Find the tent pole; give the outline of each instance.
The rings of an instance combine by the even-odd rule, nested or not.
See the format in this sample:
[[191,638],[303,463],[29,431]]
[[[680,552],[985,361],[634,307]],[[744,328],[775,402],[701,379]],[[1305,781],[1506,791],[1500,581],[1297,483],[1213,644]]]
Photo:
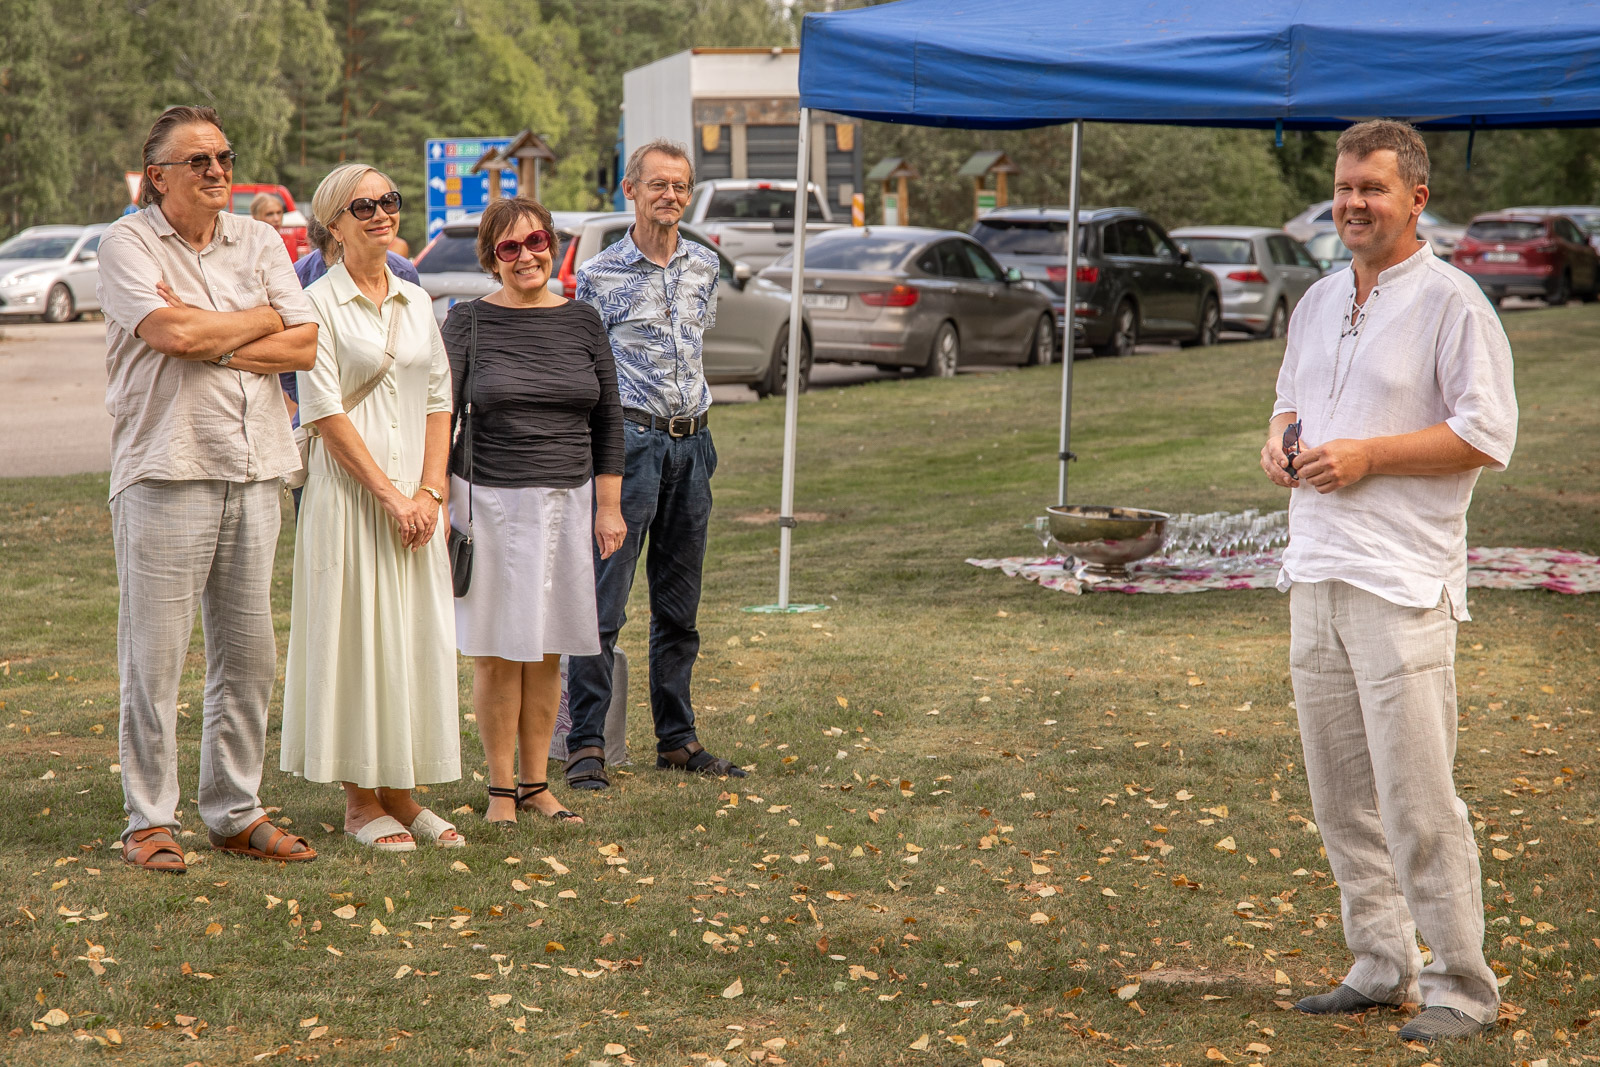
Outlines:
[[778,606],[780,610],[788,610],[792,535],[794,526],[793,507],[797,436],[798,368],[802,335],[802,299],[808,201],[808,174],[810,158],[810,113],[808,108],[801,108],[799,118],[794,227],[793,261],[786,384],[780,516],[780,544]]
[[1059,439],[1058,505],[1067,504],[1068,463],[1072,456],[1070,449],[1070,432],[1075,332],[1076,283],[1079,242],[1079,213],[1082,131],[1082,120],[1072,123],[1072,159],[1069,195],[1068,258],[1065,286],[1063,333],[1061,348],[1062,368],[1062,393]]

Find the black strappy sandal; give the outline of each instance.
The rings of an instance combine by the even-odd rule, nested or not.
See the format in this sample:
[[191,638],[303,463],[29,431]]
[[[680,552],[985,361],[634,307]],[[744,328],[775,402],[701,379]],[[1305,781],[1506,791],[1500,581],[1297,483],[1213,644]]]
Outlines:
[[[525,807],[524,802],[549,790],[548,781],[537,783],[518,783],[516,795],[518,810],[545,814],[530,802]],[[581,815],[566,809],[561,809],[546,816],[557,821],[583,821]]]
[[585,746],[571,752],[563,771],[570,789],[599,790],[609,788],[611,784],[605,774],[604,749],[599,746]]
[[741,778],[747,776],[747,772],[730,761],[712,755],[703,748],[698,741],[692,741],[682,748],[658,754],[656,768],[662,770],[676,770],[711,777],[728,777]]
[[[487,791],[491,798],[501,797],[510,798],[515,802],[519,800],[518,790],[514,788],[503,788],[488,786]],[[489,820],[486,814],[485,821],[491,825],[503,828],[514,828],[517,824],[517,819]]]

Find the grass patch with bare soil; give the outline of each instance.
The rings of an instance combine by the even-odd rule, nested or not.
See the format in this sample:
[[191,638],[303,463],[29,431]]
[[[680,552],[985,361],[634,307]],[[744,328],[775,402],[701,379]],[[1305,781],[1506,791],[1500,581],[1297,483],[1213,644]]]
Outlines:
[[[1581,1063],[1600,1057],[1595,814],[1597,601],[1540,592],[1474,591],[1460,642],[1460,782],[1483,847],[1490,958],[1505,979],[1506,1021],[1489,1039],[1428,1054],[1398,1044],[1401,1012],[1317,1020],[1279,1005],[1328,985],[1348,966],[1337,901],[1306,794],[1287,674],[1287,603],[1275,592],[1066,596],[964,565],[963,558],[1029,553],[1037,544],[1020,528],[1053,494],[1057,368],[953,380],[890,382],[803,396],[798,507],[827,517],[796,532],[794,598],[830,605],[824,615],[749,616],[738,609],[773,599],[775,531],[751,520],[777,501],[782,408],[770,403],[719,410],[717,497],[696,690],[707,746],[757,770],[742,782],[688,781],[653,771],[648,716],[636,692],[629,739],[636,758],[607,796],[563,794],[589,821],[577,830],[534,821],[507,835],[459,813],[468,849],[380,857],[342,836],[340,793],[276,773],[277,705],[262,796],[323,852],[315,864],[274,868],[210,853],[194,809],[203,666],[197,640],[180,699],[184,834],[199,861],[183,879],[131,871],[112,848],[123,822],[116,759],[115,578],[102,477],[0,481],[0,795],[6,813],[0,862],[0,1058],[16,1063],[292,1062],[752,1064],[1423,1064]],[[1073,499],[1194,511],[1282,506],[1255,464],[1281,348],[1266,342],[1079,364]],[[1470,519],[1471,543],[1597,549],[1597,308],[1508,314],[1517,360],[1523,436],[1511,471],[1482,479]],[[423,798],[442,813],[483,803],[481,747],[464,722],[466,779]],[[287,622],[292,535],[286,526],[275,589],[281,648]],[[644,583],[623,642],[644,677]]]

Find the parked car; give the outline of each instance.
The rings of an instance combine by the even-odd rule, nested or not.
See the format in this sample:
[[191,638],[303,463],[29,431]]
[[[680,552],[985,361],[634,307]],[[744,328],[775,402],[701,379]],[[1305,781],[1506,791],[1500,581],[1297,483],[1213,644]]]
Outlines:
[[[1423,210],[1418,221],[1418,236],[1429,242],[1440,258],[1449,259],[1466,228],[1450,222],[1428,210]],[[1318,232],[1335,229],[1332,211],[1333,200],[1327,200],[1313,204],[1284,224],[1283,230],[1297,240],[1307,243]]]
[[95,224],[86,226],[56,225],[29,227],[0,245],[0,317],[41,316],[46,322],[61,323],[75,319],[84,312],[98,310],[98,246],[108,224]]
[[1306,249],[1317,262],[1325,274],[1348,268],[1353,260],[1353,255],[1343,243],[1337,232],[1333,230],[1327,230],[1317,234],[1304,244]]
[[1540,297],[1553,306],[1563,306],[1574,294],[1589,302],[1596,299],[1600,292],[1600,259],[1579,227],[1566,216],[1507,211],[1479,215],[1470,222],[1451,262],[1474,278],[1496,306],[1507,295]]
[[266,192],[278,197],[284,203],[285,215],[279,230],[292,263],[310,252],[306,217],[296,206],[293,196],[285,186],[274,184],[248,183],[235,183],[232,187],[231,211],[236,214],[249,216],[252,203],[257,195]]
[[[1041,364],[1053,362],[1057,327],[1049,296],[1024,280],[1019,271],[1005,269],[974,239],[958,232],[914,227],[851,227],[827,232],[807,241],[803,301],[813,323],[817,360],[913,368],[927,376],[952,377],[963,362]],[[792,253],[762,272],[760,277],[787,294],[792,281]]]
[[[682,236],[710,248],[718,254],[720,270],[717,292],[717,324],[704,334],[703,366],[710,384],[750,384],[761,398],[786,389],[790,293],[756,277],[746,264],[736,264],[705,235],[688,226],[680,226]],[[500,284],[478,266],[475,247],[479,215],[446,224],[415,261],[422,285],[432,298],[435,318],[442,323],[453,303],[493,292]],[[550,281],[552,291],[570,296],[575,288],[577,267],[623,237],[635,219],[631,213],[554,212],[553,217],[558,233],[557,276]],[[812,363],[811,325],[808,316],[802,318],[801,391],[807,390]]]
[[1322,276],[1322,269],[1303,245],[1276,228],[1242,226],[1187,227],[1171,231],[1170,236],[1180,242],[1183,249],[1216,277],[1220,292],[1223,326],[1266,337],[1281,338],[1286,335],[1290,315],[1308,288]]
[[1505,209],[1510,212],[1523,213],[1563,215],[1570,219],[1585,233],[1592,248],[1600,254],[1600,207],[1575,205],[1554,207],[1522,207]]
[[[717,179],[698,182],[682,219],[715,242],[731,260],[747,263],[754,272],[769,266],[793,247],[795,181],[773,180]],[[809,184],[806,231],[809,237],[847,225],[834,220],[816,184]]]
[[[1100,355],[1127,355],[1141,340],[1174,339],[1186,346],[1215,344],[1221,328],[1221,303],[1216,278],[1180,249],[1151,217],[1134,208],[1081,209],[1079,215],[1079,255],[1074,289],[1076,321],[1083,325],[1085,341]],[[979,217],[971,234],[1006,267],[1018,269],[1024,278],[1050,294],[1058,320],[1064,315],[1066,284],[1069,212],[1061,207],[1002,208]]]

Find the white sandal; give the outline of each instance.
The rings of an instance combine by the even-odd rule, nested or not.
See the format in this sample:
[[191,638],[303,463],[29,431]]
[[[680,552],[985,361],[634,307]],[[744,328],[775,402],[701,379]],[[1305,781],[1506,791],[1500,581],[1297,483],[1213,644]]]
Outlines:
[[402,835],[410,835],[411,831],[393,817],[385,815],[372,820],[356,831],[346,831],[347,835],[356,839],[359,843],[377,851],[397,853],[416,851],[415,839],[402,842],[383,842],[381,838]]
[[444,834],[457,829],[454,825],[444,820],[429,809],[423,808],[414,819],[409,829],[415,838],[432,841],[436,847],[444,849],[464,847],[467,843],[464,837],[458,833],[454,839],[445,839]]

